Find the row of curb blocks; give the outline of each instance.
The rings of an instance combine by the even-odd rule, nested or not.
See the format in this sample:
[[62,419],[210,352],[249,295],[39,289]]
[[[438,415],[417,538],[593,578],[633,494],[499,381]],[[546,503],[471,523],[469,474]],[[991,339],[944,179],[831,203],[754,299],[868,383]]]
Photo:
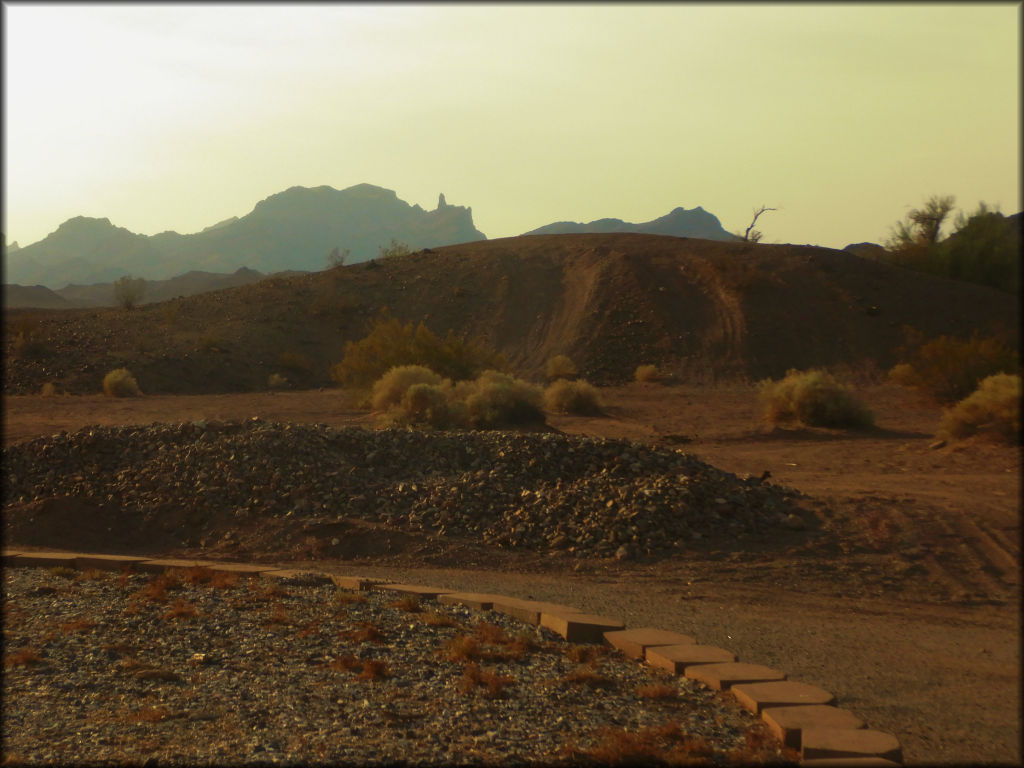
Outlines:
[[70,567],[82,570],[120,570],[129,567],[139,572],[159,573],[169,569],[204,568],[275,580],[298,580],[304,583],[332,583],[347,590],[380,590],[461,605],[478,611],[494,610],[530,624],[547,627],[571,643],[609,644],[631,658],[645,661],[650,665],[703,683],[713,689],[731,692],[742,706],[760,717],[785,745],[800,752],[803,766],[901,766],[902,752],[898,739],[887,733],[866,729],[864,722],[850,712],[834,706],[834,695],[818,687],[785,679],[787,674],[761,665],[739,662],[736,655],[722,648],[701,645],[688,635],[652,628],[628,629],[616,619],[584,613],[569,606],[487,593],[475,593],[428,586],[394,583],[383,579],[333,575],[312,571],[184,559],[151,559],[146,557],[60,552],[27,552],[4,548],[2,560],[7,567]]

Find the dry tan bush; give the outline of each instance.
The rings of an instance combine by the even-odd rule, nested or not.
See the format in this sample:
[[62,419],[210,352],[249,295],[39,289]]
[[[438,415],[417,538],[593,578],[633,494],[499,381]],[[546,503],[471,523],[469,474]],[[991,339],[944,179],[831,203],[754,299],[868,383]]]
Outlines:
[[388,413],[388,418],[395,423],[428,425],[440,429],[465,425],[465,405],[454,397],[450,382],[445,381],[438,385],[420,383],[411,385],[403,396],[399,406]]
[[40,393],[42,397],[54,397],[57,393],[55,384],[51,382],[46,382],[42,385]]
[[548,410],[579,415],[596,415],[602,413],[603,404],[597,389],[589,383],[583,380],[570,381],[562,379],[554,382],[545,389],[544,394],[545,406]]
[[635,381],[640,382],[657,382],[660,378],[660,374],[656,366],[652,364],[645,364],[637,367],[634,374]]
[[287,378],[277,373],[273,373],[268,378],[268,389],[273,390],[280,390],[285,388],[288,386],[288,382]]
[[569,357],[565,355],[556,355],[548,360],[546,364],[546,375],[549,380],[574,378],[578,372],[577,367]]
[[399,405],[409,388],[416,384],[441,385],[443,378],[424,366],[418,365],[404,365],[393,367],[374,383],[371,398],[371,404],[374,410],[383,411]]
[[770,423],[797,421],[809,426],[828,427],[868,427],[874,422],[871,413],[849,388],[838,382],[831,374],[822,370],[813,369],[808,371],[789,370],[784,378],[778,381],[766,380],[759,384],[759,395],[764,417]]
[[991,435],[1000,440],[1011,443],[1021,442],[1020,423],[1020,402],[1022,394],[1021,376],[1017,375],[997,374],[984,379],[973,393],[944,413],[939,434],[956,439],[966,438],[979,433]]
[[481,374],[472,384],[465,399],[468,424],[475,428],[492,428],[525,424],[544,423],[544,416],[542,410],[543,394],[539,388],[520,379],[490,369]]
[[118,397],[139,396],[141,392],[135,379],[129,370],[125,368],[119,368],[108,372],[104,378],[102,385],[104,394],[111,397]]

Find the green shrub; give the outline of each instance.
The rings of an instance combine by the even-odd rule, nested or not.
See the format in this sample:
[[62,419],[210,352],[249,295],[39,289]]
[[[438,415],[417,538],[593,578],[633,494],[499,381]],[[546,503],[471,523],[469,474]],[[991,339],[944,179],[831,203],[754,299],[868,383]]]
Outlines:
[[574,378],[578,372],[577,367],[567,355],[556,355],[548,360],[546,364],[546,375],[549,380]]
[[558,380],[548,386],[544,392],[544,398],[545,406],[548,410],[579,415],[596,415],[602,413],[603,405],[597,389],[588,382],[581,380],[574,381]]
[[805,372],[790,369],[784,378],[778,381],[766,380],[759,385],[759,395],[765,419],[772,423],[796,420],[808,426],[831,427],[853,427],[868,426],[873,423],[873,418],[862,402],[845,386],[840,383],[826,371],[813,369]]
[[378,380],[373,386],[371,398],[371,405],[374,410],[383,411],[398,405],[411,387],[418,384],[424,384],[434,386],[440,385],[443,381],[442,377],[422,365],[406,365],[393,367]]
[[1019,354],[1003,341],[994,337],[982,338],[976,333],[966,341],[947,336],[941,336],[925,343],[920,333],[907,329],[908,341],[903,350],[905,360],[889,371],[889,378],[896,383],[919,389],[941,402],[954,403],[966,397],[975,390],[983,379],[999,373],[1013,374],[1019,372]]
[[141,392],[135,379],[129,370],[125,368],[119,368],[111,371],[106,374],[102,383],[103,391],[107,396],[118,397],[139,396]]
[[978,433],[989,434],[1008,443],[1020,443],[1020,401],[1023,394],[1020,375],[996,374],[981,381],[977,390],[944,413],[940,429],[940,435],[958,439],[968,437]]
[[500,356],[484,347],[457,337],[450,330],[444,339],[438,336],[422,323],[415,327],[411,322],[404,325],[384,310],[375,322],[369,333],[362,340],[346,343],[342,361],[331,368],[332,379],[345,386],[356,387],[369,386],[393,367],[412,365],[424,366],[444,377],[457,381],[472,379],[485,369],[504,369],[508,366]]
[[277,373],[273,373],[268,378],[268,389],[273,390],[278,390],[286,388],[288,386],[288,382],[287,378]]
[[542,410],[543,395],[539,388],[522,380],[494,370],[489,370],[480,375],[474,382],[463,384],[455,390],[457,397],[465,402],[467,425],[476,428],[492,428],[545,422]]
[[645,364],[637,367],[634,376],[636,382],[652,382],[660,380],[660,374],[656,366],[652,364]]

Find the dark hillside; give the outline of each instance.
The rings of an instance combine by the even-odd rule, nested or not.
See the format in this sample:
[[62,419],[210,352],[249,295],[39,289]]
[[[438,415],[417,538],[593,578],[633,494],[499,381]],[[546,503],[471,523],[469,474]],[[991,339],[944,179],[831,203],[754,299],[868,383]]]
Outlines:
[[565,353],[579,365],[582,375],[599,384],[629,380],[638,364],[654,363],[691,383],[782,375],[789,367],[829,366],[870,373],[895,364],[905,324],[930,335],[1004,332],[1016,344],[1019,312],[1016,298],[989,288],[927,276],[858,257],[848,252],[805,246],[733,243],[629,233],[528,236],[463,244],[311,274],[270,278],[254,284],[143,306],[129,312],[117,309],[33,311],[44,350],[28,360],[14,357],[7,333],[6,393],[37,392],[45,381],[56,381],[72,392],[98,392],[103,374],[114,367],[128,366],[145,392],[223,392],[265,390],[270,373],[280,373],[300,388],[332,385],[328,370],[340,358],[345,341],[360,339],[383,306],[402,320],[421,321],[442,335],[448,329],[482,340],[503,354],[520,374],[539,378],[548,357]]

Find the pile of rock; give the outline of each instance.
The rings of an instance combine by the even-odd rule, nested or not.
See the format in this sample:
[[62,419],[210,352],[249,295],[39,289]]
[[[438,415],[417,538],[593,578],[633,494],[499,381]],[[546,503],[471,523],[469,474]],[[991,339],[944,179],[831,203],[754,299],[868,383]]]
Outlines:
[[353,517],[380,522],[404,530],[468,537],[499,547],[562,550],[580,555],[627,557],[664,554],[706,537],[754,535],[793,521],[795,491],[720,471],[683,452],[625,441],[546,433],[337,429],[324,425],[279,424],[254,419],[240,423],[199,422],[139,427],[93,427],[18,444],[4,450],[4,507],[65,495],[119,509],[123,520],[143,526],[185,516],[206,529],[226,519],[288,518],[326,521]]

